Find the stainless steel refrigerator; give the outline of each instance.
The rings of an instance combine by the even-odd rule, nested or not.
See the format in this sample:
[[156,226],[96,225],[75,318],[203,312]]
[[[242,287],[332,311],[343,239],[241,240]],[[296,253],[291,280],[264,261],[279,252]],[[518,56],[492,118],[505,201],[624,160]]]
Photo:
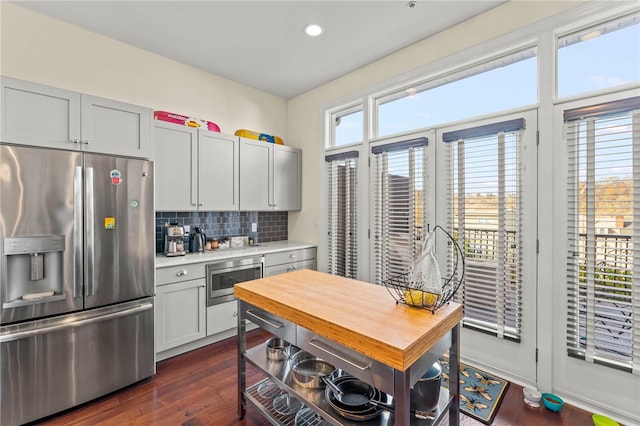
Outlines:
[[155,225],[153,199],[153,163],[148,161],[57,150],[0,145],[0,424],[6,426],[28,422],[67,409],[154,375],[154,279]]

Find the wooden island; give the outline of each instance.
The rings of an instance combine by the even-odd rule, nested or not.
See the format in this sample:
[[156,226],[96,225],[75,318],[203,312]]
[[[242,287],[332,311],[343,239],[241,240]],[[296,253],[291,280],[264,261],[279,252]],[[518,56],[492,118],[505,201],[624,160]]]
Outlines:
[[[459,425],[459,383],[455,379],[450,385],[450,390],[442,388],[435,420],[417,420],[410,415],[410,388],[443,353],[449,352],[451,377],[458,377],[459,349],[459,329],[462,318],[462,306],[456,303],[449,303],[433,313],[427,310],[396,303],[385,287],[311,270],[300,270],[280,275],[236,284],[234,292],[239,304],[238,319],[238,416],[244,418],[247,400],[253,403],[273,425],[289,424],[271,413],[268,407],[250,391],[258,385],[247,388],[245,371],[247,361],[262,370],[272,380],[332,424],[419,425],[438,424],[447,412],[450,425]],[[268,331],[342,369],[394,397],[395,414],[386,412],[377,419],[362,423],[343,419],[328,406],[323,392],[298,388],[290,379],[286,360],[277,364],[266,359],[265,344],[246,350],[246,323],[248,319]]]

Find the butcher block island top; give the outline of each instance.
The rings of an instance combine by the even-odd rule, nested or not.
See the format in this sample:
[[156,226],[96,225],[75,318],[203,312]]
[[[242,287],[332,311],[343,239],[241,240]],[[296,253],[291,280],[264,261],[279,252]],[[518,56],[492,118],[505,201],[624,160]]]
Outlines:
[[290,321],[400,371],[407,369],[462,320],[462,305],[451,302],[433,313],[427,310],[396,303],[385,287],[316,271],[299,270],[293,272],[237,284],[234,291],[236,298]]

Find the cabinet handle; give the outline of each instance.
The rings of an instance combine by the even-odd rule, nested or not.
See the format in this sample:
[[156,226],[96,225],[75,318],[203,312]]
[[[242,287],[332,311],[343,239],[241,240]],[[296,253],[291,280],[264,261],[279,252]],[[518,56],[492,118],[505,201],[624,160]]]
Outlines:
[[186,270],[182,270],[178,271],[176,275],[179,276],[184,276],[188,274],[188,271]]
[[293,253],[289,255],[289,258],[292,259],[296,259],[296,257],[297,257],[295,253]]
[[204,203],[199,203],[198,206],[204,206]]
[[234,317],[237,317],[238,316],[238,312],[236,310],[233,314]]
[[76,138],[71,141],[71,142],[75,144],[79,144],[81,142]]
[[252,316],[257,319],[262,321],[267,324],[275,328],[279,329],[284,327],[284,324],[276,322],[272,322],[258,315],[251,310],[247,310],[246,313]]
[[333,352],[329,351],[329,346],[322,342],[316,339],[311,339],[308,343],[312,346],[329,354],[355,367],[362,371],[364,371],[370,368],[370,364],[364,366],[357,364],[352,361]]
[[90,141],[88,140],[82,141],[83,144],[89,145],[90,143]]
[[191,203],[191,206],[195,207],[198,205],[195,203]]

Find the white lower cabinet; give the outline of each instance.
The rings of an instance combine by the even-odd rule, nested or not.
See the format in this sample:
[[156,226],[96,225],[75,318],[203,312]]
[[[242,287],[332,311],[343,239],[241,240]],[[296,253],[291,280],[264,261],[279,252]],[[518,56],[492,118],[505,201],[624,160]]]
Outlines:
[[298,269],[307,269],[316,270],[316,259],[309,259],[311,260],[298,261],[290,263],[272,266],[265,267],[264,277],[268,277],[285,273],[294,271]]
[[[168,350],[206,337],[206,285],[204,277],[195,279],[189,279],[181,280],[181,278],[188,278],[192,275],[198,275],[199,268],[168,268],[157,272],[158,285],[156,289],[156,353]],[[165,276],[176,276],[176,282],[168,283],[160,283]],[[204,276],[204,266],[200,266]]]
[[234,300],[212,306],[207,308],[207,326],[206,335],[208,336],[232,329],[237,328],[237,318],[238,312],[237,301]]
[[267,254],[265,256],[265,260],[264,277],[268,277],[297,270],[298,269],[307,269],[316,270],[316,248],[307,248],[303,249],[299,249]]
[[[164,266],[156,268],[156,299],[155,322],[156,360],[161,360],[231,337],[237,333],[238,319],[238,302],[235,300],[207,307],[206,274],[206,264],[213,260],[203,260],[202,262],[183,264],[179,266]],[[265,260],[264,277],[289,272],[296,269],[316,269],[316,247],[264,252]],[[246,331],[259,327],[250,321],[246,321]]]

